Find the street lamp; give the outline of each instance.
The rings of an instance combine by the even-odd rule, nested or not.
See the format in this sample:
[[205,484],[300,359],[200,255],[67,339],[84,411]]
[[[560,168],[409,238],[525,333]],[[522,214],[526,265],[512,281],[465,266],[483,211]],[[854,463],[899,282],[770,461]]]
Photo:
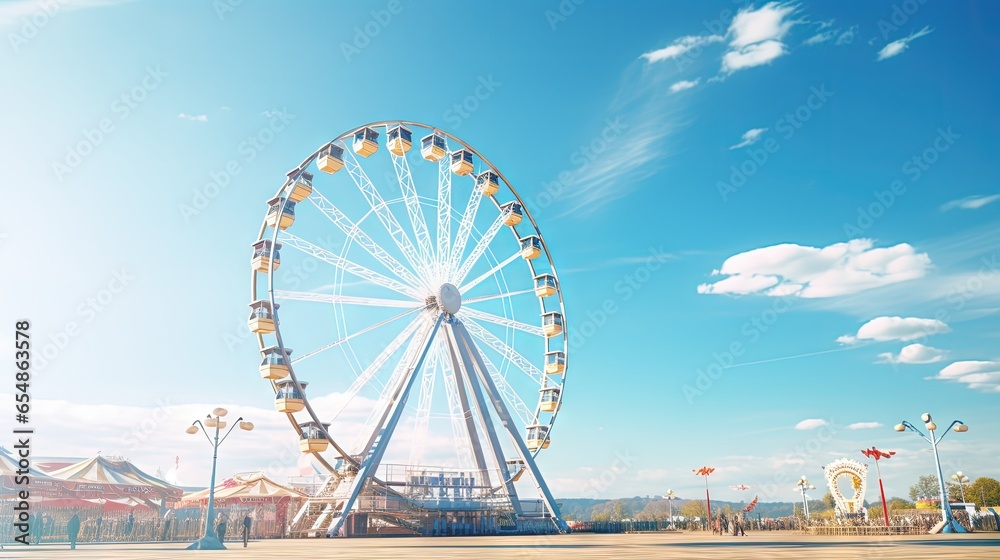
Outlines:
[[955,520],[948,502],[944,476],[941,467],[937,445],[953,427],[955,432],[963,433],[968,431],[968,426],[958,420],[953,421],[945,431],[938,438],[935,434],[937,427],[930,413],[924,413],[921,417],[930,436],[926,435],[913,425],[905,420],[894,426],[894,431],[901,432],[911,430],[919,435],[932,446],[938,477],[942,508],[942,522],[929,532],[933,533],[937,532],[954,533],[967,533],[966,529]]
[[[212,529],[212,519],[214,515],[214,495],[218,449],[223,442],[237,425],[244,431],[251,431],[254,427],[252,422],[244,421],[243,417],[238,418],[236,422],[220,440],[219,432],[227,426],[226,422],[221,419],[229,413],[225,408],[217,407],[203,420],[196,420],[185,431],[189,434],[197,434],[199,425],[213,449],[213,457],[211,479],[209,490],[209,498],[207,507],[204,536],[186,548],[190,550],[226,550],[224,544],[218,540],[217,536]],[[214,438],[210,436],[206,428],[214,428]]]
[[883,505],[883,511],[886,527],[890,526],[889,516],[887,502],[885,496],[882,478],[880,473],[879,460],[883,458],[887,459],[892,457],[896,453],[893,451],[884,452],[872,446],[870,449],[861,450],[862,454],[874,460],[876,465],[878,476],[880,492]]
[[970,482],[970,479],[964,475],[962,471],[958,471],[957,473],[951,476],[951,479],[957,482],[960,486],[962,498],[963,503],[967,503],[966,498],[964,492],[964,485]]
[[809,519],[809,512],[807,500],[806,495],[806,490],[813,490],[817,487],[809,483],[806,476],[803,475],[796,485],[801,492],[803,504],[803,509],[805,518]]
[[668,489],[664,497],[668,502],[668,514],[670,521],[670,528],[674,530],[674,520],[672,514],[672,500],[677,497],[672,489]]
[[699,469],[693,469],[692,472],[699,476],[703,476],[705,478],[706,496],[707,517],[710,530],[712,527],[712,516],[710,504],[710,498],[708,486],[708,476],[714,472],[715,468],[704,466]]

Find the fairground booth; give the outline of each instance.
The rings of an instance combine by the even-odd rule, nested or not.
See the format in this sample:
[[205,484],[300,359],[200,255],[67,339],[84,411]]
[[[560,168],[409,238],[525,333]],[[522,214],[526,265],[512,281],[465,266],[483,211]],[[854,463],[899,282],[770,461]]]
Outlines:
[[[251,538],[278,538],[286,535],[289,523],[308,496],[300,492],[277,483],[260,472],[238,474],[225,480],[215,487],[215,506],[216,515],[221,515],[227,519],[227,534],[237,539],[241,533],[244,519],[248,514],[251,518]],[[196,509],[200,518],[206,508],[209,497],[209,489],[185,495],[177,507],[178,517],[186,517],[189,510]]]

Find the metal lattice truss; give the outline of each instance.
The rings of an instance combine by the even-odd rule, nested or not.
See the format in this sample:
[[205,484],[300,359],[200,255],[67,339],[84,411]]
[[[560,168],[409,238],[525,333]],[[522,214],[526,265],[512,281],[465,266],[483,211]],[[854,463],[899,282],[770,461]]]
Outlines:
[[[299,434],[302,448],[332,475],[294,520],[295,531],[337,534],[363,495],[374,493],[405,504],[409,497],[376,475],[388,449],[406,448],[409,466],[439,459],[441,436],[453,441],[456,468],[488,474],[491,494],[478,499],[501,500],[519,518],[524,514],[515,480],[530,480],[556,526],[565,527],[534,459],[548,445],[561,402],[568,347],[561,287],[543,238],[517,193],[489,161],[457,138],[418,123],[382,122],[341,135],[291,170],[272,202],[255,246],[251,299],[275,320],[270,328],[250,319],[265,360],[260,371],[285,398],[292,389],[303,404],[298,408],[279,405]],[[435,137],[436,152],[422,153],[416,135],[410,152],[410,129]],[[306,351],[291,358],[283,349],[308,339]],[[558,315],[560,331],[543,328],[542,316]],[[448,435],[435,433],[435,418],[447,419]],[[378,136],[392,139],[378,156]],[[329,396],[320,407],[313,404],[325,389]],[[559,369],[547,369],[548,360],[558,360]],[[436,180],[421,191],[421,178]],[[288,264],[279,264],[278,248]],[[510,460],[521,466],[509,471]],[[392,438],[404,429],[406,438]],[[537,284],[537,277],[554,284]]]

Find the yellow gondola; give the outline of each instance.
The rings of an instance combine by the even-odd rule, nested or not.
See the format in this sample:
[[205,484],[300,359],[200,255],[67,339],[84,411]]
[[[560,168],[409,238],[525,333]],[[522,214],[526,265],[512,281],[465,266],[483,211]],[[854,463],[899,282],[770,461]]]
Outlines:
[[308,383],[300,381],[299,385],[301,391],[296,386],[295,382],[289,379],[279,382],[275,398],[275,407],[278,412],[283,413],[293,413],[301,411],[305,408],[305,402],[303,392]]
[[289,349],[284,349],[276,346],[272,346],[262,350],[263,357],[259,367],[260,373],[263,378],[271,380],[277,380],[288,376],[289,372],[288,361],[288,356],[292,351]]
[[268,201],[269,209],[266,222],[269,227],[277,227],[282,230],[286,229],[294,223],[295,217],[294,208],[296,204],[292,201],[279,196]]
[[367,157],[377,152],[378,148],[377,140],[379,133],[372,128],[368,127],[364,127],[355,131],[353,142],[353,149],[360,156]]
[[[248,322],[251,332],[258,334],[269,334],[275,332],[275,323],[274,314],[271,308],[271,304],[269,300],[258,300],[248,304],[251,308],[251,313]],[[281,305],[275,305],[276,309]]]
[[270,239],[263,239],[257,241],[252,244],[253,252],[251,263],[253,270],[266,274],[270,272],[271,262],[272,254],[273,256],[273,263],[275,271],[280,265],[280,253],[281,243],[274,244],[272,252],[272,243]]
[[343,158],[343,148],[337,144],[330,143],[322,148],[317,159],[317,166],[319,170],[329,174],[335,173],[341,169],[344,163]]
[[444,135],[437,132],[431,134],[421,139],[421,154],[423,158],[433,162],[439,162],[447,153],[446,141]]
[[412,132],[406,127],[402,125],[396,125],[389,129],[387,136],[387,146],[391,153],[398,156],[402,156],[411,149],[412,143]]

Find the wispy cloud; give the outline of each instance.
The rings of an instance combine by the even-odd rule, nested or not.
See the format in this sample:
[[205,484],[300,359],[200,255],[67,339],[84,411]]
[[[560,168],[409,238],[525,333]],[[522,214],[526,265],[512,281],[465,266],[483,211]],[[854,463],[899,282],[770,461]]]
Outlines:
[[848,431],[849,430],[874,429],[883,427],[885,425],[879,422],[856,422],[858,423],[853,423],[847,426]]
[[675,83],[671,85],[669,89],[671,93],[675,93],[689,89],[693,88],[700,83],[700,78],[693,80],[682,80]]
[[823,419],[805,419],[796,424],[794,428],[797,430],[810,430],[829,425],[829,422]]
[[182,112],[178,116],[179,119],[198,122],[207,122],[208,118],[206,114],[196,115],[189,115]]
[[978,195],[970,196],[948,202],[941,207],[941,211],[947,211],[955,209],[959,209],[972,210],[981,208],[1000,199],[1000,193],[993,195]]
[[53,5],[60,10],[71,10],[107,6],[130,2],[134,0],[53,0],[46,2],[39,0],[7,0],[0,3],[0,27],[20,24],[24,18],[28,18],[38,13],[47,14],[50,18]]
[[906,37],[889,43],[878,52],[877,61],[880,61],[897,56],[907,50],[910,43],[916,39],[930,34],[933,30],[928,25],[919,31],[913,33]]
[[757,142],[768,129],[766,128],[756,128],[746,131],[741,138],[741,142],[730,147],[729,150],[737,149],[751,145]]
[[724,37],[717,35],[712,35],[708,36],[688,36],[677,39],[672,43],[666,47],[645,53],[640,56],[650,63],[654,63],[677,58],[687,54],[694,49],[710,44],[723,41]]
[[960,361],[951,364],[940,371],[934,379],[954,381],[966,384],[969,388],[986,392],[1000,393],[1000,361]]

